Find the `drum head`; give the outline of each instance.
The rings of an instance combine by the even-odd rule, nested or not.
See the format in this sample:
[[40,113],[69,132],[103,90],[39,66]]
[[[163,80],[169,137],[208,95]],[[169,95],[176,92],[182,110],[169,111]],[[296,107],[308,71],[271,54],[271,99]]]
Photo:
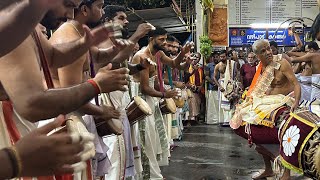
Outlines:
[[174,100],[171,98],[167,99],[165,99],[167,106],[168,110],[169,110],[173,113],[175,113],[177,110]]
[[138,96],[136,96],[132,99],[134,99],[134,101],[141,111],[148,115],[152,115],[152,111],[150,107],[147,102],[140,97]]

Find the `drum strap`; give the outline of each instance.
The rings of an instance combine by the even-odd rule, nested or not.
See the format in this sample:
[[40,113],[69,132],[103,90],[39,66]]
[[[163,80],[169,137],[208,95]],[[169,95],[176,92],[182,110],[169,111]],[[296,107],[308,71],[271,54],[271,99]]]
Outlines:
[[174,87],[173,84],[172,71],[172,70],[169,66],[165,66],[167,67],[167,71],[168,75],[169,84],[173,90]]
[[[40,39],[36,31],[35,30],[32,34],[33,39],[34,39],[37,46],[39,52],[41,65],[43,69],[43,71],[48,89],[50,89],[54,88],[54,86],[50,72],[46,57],[40,41]],[[63,175],[56,175],[55,178],[57,180],[72,180],[73,178],[73,174],[65,174]],[[86,170],[87,172],[87,176],[88,180],[92,180],[91,166],[91,162],[89,161],[87,161],[87,166]],[[50,176],[48,177],[43,177],[47,180],[52,179],[54,178]],[[66,118],[64,114],[64,118]]]
[[[94,65],[91,51],[89,49],[89,54],[90,68],[90,74],[91,78],[94,78],[96,74],[94,69]],[[94,97],[95,101],[95,103],[98,107],[99,106],[99,102],[98,95]]]
[[164,92],[163,78],[162,75],[162,66],[160,54],[159,52],[154,56],[156,57],[157,65],[157,70],[158,76],[157,76],[158,78],[160,90],[162,92]]
[[40,39],[36,31],[33,31],[32,36],[35,41],[35,42],[37,46],[40,58],[41,67],[42,67],[44,75],[48,89],[50,89],[54,88],[54,86],[50,72],[46,56],[45,55],[44,51],[41,44]]

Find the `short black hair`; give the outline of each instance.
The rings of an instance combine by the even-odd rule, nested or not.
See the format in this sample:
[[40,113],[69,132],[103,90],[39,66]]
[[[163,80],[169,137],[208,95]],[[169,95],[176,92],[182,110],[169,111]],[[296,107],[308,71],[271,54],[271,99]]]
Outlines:
[[108,5],[104,7],[104,10],[105,14],[103,15],[103,19],[105,19],[112,20],[116,15],[117,17],[117,13],[120,12],[126,12],[126,8],[124,6],[116,5]]
[[170,35],[168,35],[167,40],[167,42],[175,42],[175,38],[176,39],[174,36]]
[[275,41],[271,41],[269,42],[270,46],[275,46],[273,47],[278,48],[278,45]]
[[319,47],[317,43],[313,41],[314,42],[310,42],[308,45],[308,48],[311,49],[311,48],[315,50],[319,50]]
[[155,26],[156,29],[149,32],[148,35],[149,39],[151,37],[156,37],[162,35],[166,35],[168,32],[163,28],[159,26]]
[[219,55],[223,54],[227,55],[227,51],[225,50],[221,50],[219,53]]
[[85,5],[86,6],[90,8],[91,8],[92,4],[97,0],[83,0],[79,6],[79,7],[74,10],[74,14],[76,15],[77,14],[81,11],[81,7]]
[[211,54],[212,56],[217,55],[219,55],[219,52],[217,51],[213,51]]

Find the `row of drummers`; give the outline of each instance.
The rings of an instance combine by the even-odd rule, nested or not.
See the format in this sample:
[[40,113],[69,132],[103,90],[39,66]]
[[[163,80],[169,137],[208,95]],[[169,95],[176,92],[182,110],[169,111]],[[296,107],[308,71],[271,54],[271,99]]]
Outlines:
[[[152,115],[152,109],[145,100],[138,95],[137,95],[130,99],[132,99],[125,109],[131,126],[132,126],[139,121],[144,119],[148,116]],[[178,93],[177,97],[160,99],[159,103],[159,107],[163,115],[168,114],[174,114],[177,112],[177,108],[183,108],[188,99],[193,97],[191,89],[184,89],[174,88]],[[96,124],[97,129],[99,136],[103,136],[114,133],[117,134],[121,134],[123,131],[121,122],[114,119],[109,121],[98,124]],[[101,100],[107,103],[105,104],[112,105],[112,103],[107,95],[103,95]],[[103,126],[105,124],[108,126]]]

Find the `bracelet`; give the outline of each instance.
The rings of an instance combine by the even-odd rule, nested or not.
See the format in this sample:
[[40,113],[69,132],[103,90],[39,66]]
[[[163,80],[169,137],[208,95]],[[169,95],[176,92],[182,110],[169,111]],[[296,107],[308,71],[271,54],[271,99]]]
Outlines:
[[137,64],[135,67],[138,71],[141,71],[145,69],[141,64]]
[[12,176],[11,178],[18,177],[20,177],[22,169],[22,161],[15,147],[13,146],[11,147],[6,148],[3,150],[7,153],[12,165],[12,171],[13,169]]
[[101,89],[99,85],[98,86],[98,82],[97,84],[93,79],[90,79],[86,81],[91,84],[95,89],[96,93],[99,94],[101,93]]

